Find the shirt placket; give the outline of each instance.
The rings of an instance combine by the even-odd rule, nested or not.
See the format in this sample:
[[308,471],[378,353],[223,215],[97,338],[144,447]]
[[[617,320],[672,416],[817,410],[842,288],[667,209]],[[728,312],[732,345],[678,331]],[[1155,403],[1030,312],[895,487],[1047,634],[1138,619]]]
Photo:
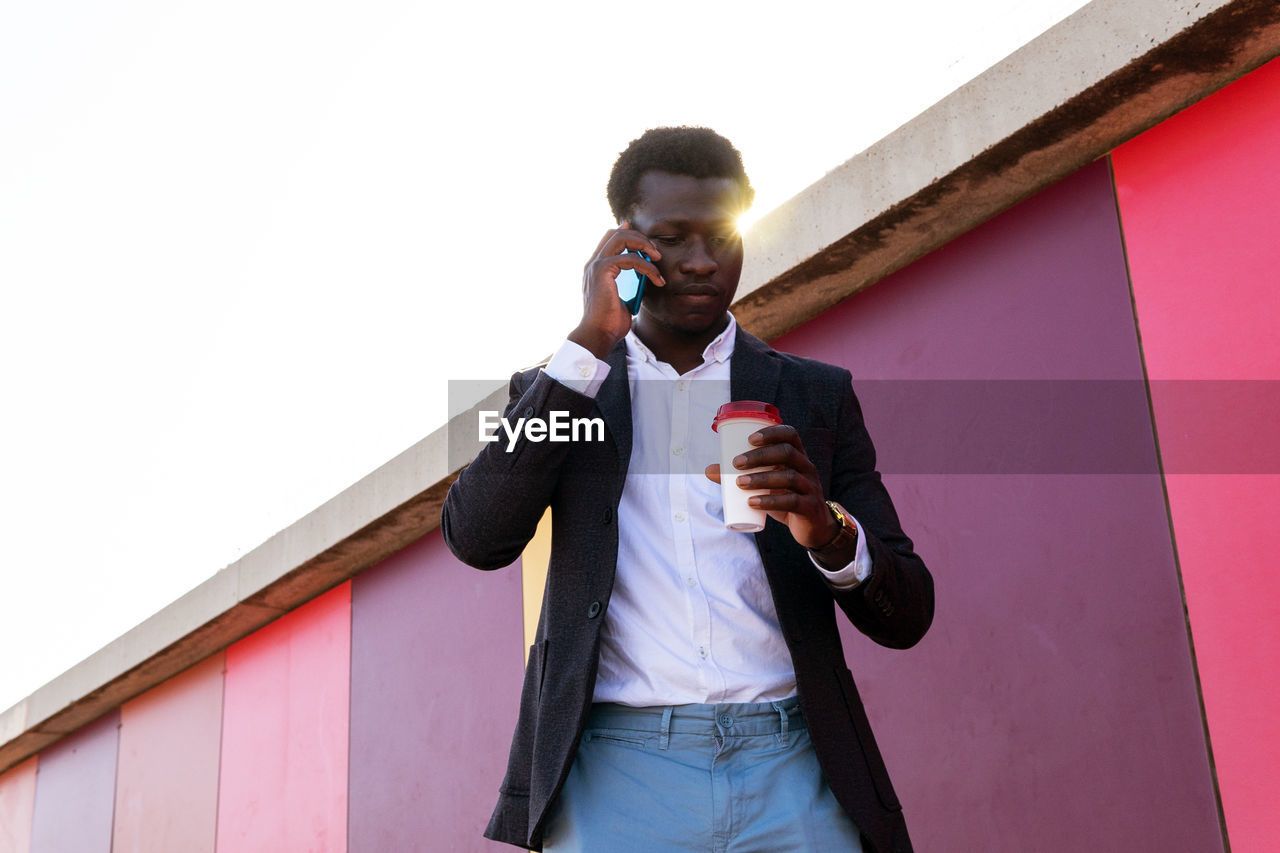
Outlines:
[[691,414],[694,381],[691,373],[672,382],[671,427],[669,494],[674,533],[673,538],[679,582],[684,585],[691,617],[689,642],[691,660],[698,674],[699,688],[705,692],[710,683],[720,683],[723,679],[718,676],[712,648],[710,605],[696,564],[693,537],[694,520],[690,512],[696,497],[690,486],[690,478],[694,472],[689,471]]

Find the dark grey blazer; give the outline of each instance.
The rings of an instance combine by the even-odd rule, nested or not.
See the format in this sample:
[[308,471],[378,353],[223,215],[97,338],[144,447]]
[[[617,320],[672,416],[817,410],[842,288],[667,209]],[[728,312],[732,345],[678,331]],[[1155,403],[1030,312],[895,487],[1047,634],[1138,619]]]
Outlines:
[[[595,400],[567,388],[537,369],[514,375],[506,417],[547,417],[551,411],[568,411],[571,417],[602,416],[607,427],[605,442],[521,442],[508,454],[504,442],[488,444],[451,487],[444,504],[442,525],[445,541],[459,560],[481,569],[498,569],[518,559],[548,505],[552,511],[552,548],[541,614],[525,677],[519,719],[497,805],[485,834],[492,839],[540,850],[544,816],[569,771],[592,699],[602,620],[608,608],[617,560],[619,502],[631,451],[632,425],[624,346],[621,342],[608,357],[612,369]],[[931,623],[934,606],[932,578],[903,532],[879,474],[848,370],[779,352],[739,328],[731,361],[731,399],[773,402],[787,424],[797,427],[808,455],[820,471],[826,496],[843,504],[863,526],[873,562],[872,576],[856,589],[842,593],[827,586],[785,526],[771,520],[756,538],[785,640],[792,655],[802,707],[827,784],[862,832],[868,853],[902,853],[911,849],[905,822],[844,657],[832,607],[833,599],[859,630],[881,645],[906,649],[920,640]]]

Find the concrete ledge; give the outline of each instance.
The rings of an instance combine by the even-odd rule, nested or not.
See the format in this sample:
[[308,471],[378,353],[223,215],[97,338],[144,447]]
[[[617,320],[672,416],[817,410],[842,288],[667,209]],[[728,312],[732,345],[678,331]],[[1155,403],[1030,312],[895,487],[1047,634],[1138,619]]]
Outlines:
[[503,387],[311,513],[0,715],[0,773],[119,705],[215,653],[438,527],[443,498],[458,471],[448,470],[449,448],[451,431],[473,432],[479,409],[503,408],[508,397]]
[[748,234],[749,250],[735,314],[746,327],[765,340],[776,337],[1106,153],[1129,139],[1280,54],[1280,6],[1270,0],[1096,0],[762,218]]
[[[743,325],[767,340],[783,333],[1112,149],[1138,133],[1280,54],[1280,7],[1272,0],[1096,0],[760,220],[748,235],[749,257],[734,310]],[[479,410],[504,408],[507,390],[497,387],[484,400],[104,648],[0,715],[0,773],[69,733],[356,574],[438,527],[443,497],[458,472],[450,463],[450,435],[471,434]]]

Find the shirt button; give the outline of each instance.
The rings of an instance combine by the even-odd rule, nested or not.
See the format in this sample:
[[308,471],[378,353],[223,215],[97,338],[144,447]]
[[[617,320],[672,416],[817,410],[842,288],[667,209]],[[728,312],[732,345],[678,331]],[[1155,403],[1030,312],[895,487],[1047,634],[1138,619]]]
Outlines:
[[685,519],[685,513],[681,511],[678,511],[674,513],[673,517],[676,522],[683,522]]
[[591,371],[588,366],[583,365],[579,369],[579,373],[581,377],[586,378],[590,376]]
[[683,454],[684,448],[682,447],[677,447],[672,450],[673,456],[679,456]]
[[686,582],[687,586],[691,588],[696,586],[697,583],[695,579],[691,577],[686,578]]
[[677,389],[680,391],[686,391],[688,387],[687,381],[681,381],[677,383]]
[[707,656],[707,651],[705,647],[698,647],[698,653],[701,658],[705,659]]

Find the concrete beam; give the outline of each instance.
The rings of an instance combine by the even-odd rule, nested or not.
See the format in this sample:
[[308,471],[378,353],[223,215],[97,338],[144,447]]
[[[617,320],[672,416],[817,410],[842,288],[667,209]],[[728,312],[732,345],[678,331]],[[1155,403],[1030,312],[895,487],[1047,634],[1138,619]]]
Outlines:
[[14,706],[0,714],[0,773],[132,698],[188,668],[437,528],[444,496],[465,456],[457,447],[474,433],[479,409],[503,409],[508,395],[502,387],[375,471]]
[[734,313],[743,325],[765,340],[782,334],[1106,153],[1129,139],[1280,54],[1280,6],[1272,0],[1095,0],[759,220],[748,234],[748,256]]
[[[1096,0],[760,220],[748,235],[749,258],[734,311],[745,327],[767,339],[782,334],[1074,170],[1280,53],[1280,7],[1271,0]],[[471,435],[480,409],[503,409],[506,388],[495,388],[484,400],[81,663],[0,715],[0,773],[67,734],[225,647],[436,528],[444,495],[465,458],[458,443]]]

